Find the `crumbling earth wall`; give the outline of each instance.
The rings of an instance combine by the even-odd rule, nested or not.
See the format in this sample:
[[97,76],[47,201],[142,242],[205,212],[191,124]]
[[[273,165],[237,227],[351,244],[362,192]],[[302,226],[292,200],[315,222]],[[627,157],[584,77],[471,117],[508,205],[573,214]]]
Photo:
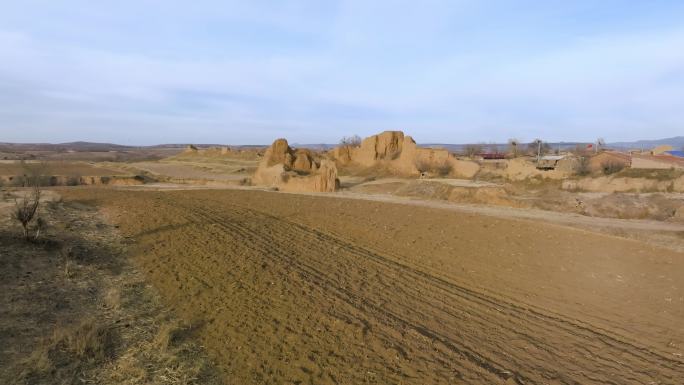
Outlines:
[[337,168],[334,162],[326,159],[318,160],[312,151],[305,149],[292,150],[286,139],[281,138],[274,141],[272,145],[267,149],[252,179],[252,184],[277,188],[282,191],[303,192],[335,192],[339,186]]
[[417,175],[426,169],[436,172],[440,170],[444,172],[444,176],[471,178],[479,171],[479,165],[475,162],[457,159],[445,149],[419,148],[413,138],[400,131],[385,131],[381,133],[365,138],[358,147],[346,145],[339,146],[332,151],[332,155],[336,162],[341,165],[353,164],[362,167],[369,168],[381,166],[398,175]]

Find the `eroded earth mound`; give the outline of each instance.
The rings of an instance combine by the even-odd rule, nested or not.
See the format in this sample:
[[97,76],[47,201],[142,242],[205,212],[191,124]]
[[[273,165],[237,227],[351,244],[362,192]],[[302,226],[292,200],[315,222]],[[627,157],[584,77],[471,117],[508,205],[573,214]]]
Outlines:
[[339,185],[339,181],[337,177],[337,168],[334,162],[326,159],[317,159],[315,154],[307,149],[301,149],[295,150],[290,147],[286,139],[277,139],[267,150],[251,181],[256,185],[274,187],[282,191],[303,192],[331,192],[336,190]]
[[332,154],[339,165],[354,165],[364,168],[382,167],[393,173],[400,175],[437,174],[472,178],[479,170],[479,165],[475,162],[457,159],[445,149],[419,148],[413,138],[400,131],[385,131],[381,133],[365,138],[359,146],[342,145],[334,149]]

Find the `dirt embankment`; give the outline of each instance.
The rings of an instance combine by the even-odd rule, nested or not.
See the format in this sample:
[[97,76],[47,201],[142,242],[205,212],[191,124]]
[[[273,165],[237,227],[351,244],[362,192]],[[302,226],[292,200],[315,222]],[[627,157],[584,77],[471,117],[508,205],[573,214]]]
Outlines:
[[578,191],[605,192],[680,192],[684,192],[684,175],[674,178],[668,179],[610,176],[606,176],[594,178],[588,178],[567,180],[563,181],[562,188],[566,190]]
[[627,219],[640,219],[681,221],[684,216],[684,194],[672,193],[598,193],[566,191],[560,188],[561,181],[535,179],[502,184],[451,179],[423,179],[417,180],[389,178],[355,184],[347,187],[347,191],[368,194],[386,194],[404,197],[444,201],[459,203],[537,209],[559,212],[574,213],[592,217]]
[[126,243],[92,206],[72,202],[64,203],[55,198],[56,194],[46,191],[39,215],[50,225],[37,241],[24,242],[17,224],[8,220],[11,205],[0,205],[0,366],[0,384],[48,385],[59,384],[217,384],[221,382],[204,352],[193,340],[197,325],[182,322],[171,314],[158,295],[124,258]]
[[0,162],[0,186],[15,186],[19,187],[37,182],[43,186],[66,186],[89,185],[136,185],[145,183],[145,177],[134,174],[129,174],[119,169],[107,168],[84,162],[45,161],[39,162],[7,162]]
[[198,334],[228,380],[237,383],[462,383],[466,384],[501,383],[561,383],[678,384],[684,374],[684,291],[677,283],[684,280],[684,255],[635,242],[545,224],[492,218],[420,207],[356,200],[249,191],[118,192],[91,188],[70,193],[71,199],[91,200],[103,206],[125,234],[136,240],[135,259],[150,280],[185,318],[205,321]]

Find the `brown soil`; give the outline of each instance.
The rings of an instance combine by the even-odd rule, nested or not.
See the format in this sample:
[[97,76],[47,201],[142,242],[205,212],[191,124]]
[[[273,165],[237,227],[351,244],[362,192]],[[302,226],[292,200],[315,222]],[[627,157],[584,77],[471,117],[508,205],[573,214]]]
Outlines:
[[[122,175],[121,170],[118,170],[97,166],[82,162],[73,162],[51,161],[44,164],[32,163],[28,163],[28,167],[39,167],[40,175],[78,176],[103,176]],[[27,169],[20,162],[13,161],[0,162],[0,175],[7,176],[14,176],[27,174]]]
[[221,159],[220,163],[215,159],[210,159],[214,162],[203,162],[202,159],[194,159],[193,161],[171,160],[167,160],[159,162],[143,162],[133,163],[127,166],[132,170],[147,172],[157,177],[165,178],[177,182],[208,181],[212,181],[228,183],[238,183],[251,175],[256,168],[256,162],[250,161]]
[[379,202],[252,191],[117,191],[102,189],[81,189],[68,192],[69,199],[92,202],[102,206],[124,234],[137,240],[132,255],[166,301],[186,319],[204,323],[198,334],[229,383],[394,383],[413,384],[440,383],[537,383],[678,384],[684,376],[684,287],[684,254],[637,242],[541,223],[494,218],[461,212]]

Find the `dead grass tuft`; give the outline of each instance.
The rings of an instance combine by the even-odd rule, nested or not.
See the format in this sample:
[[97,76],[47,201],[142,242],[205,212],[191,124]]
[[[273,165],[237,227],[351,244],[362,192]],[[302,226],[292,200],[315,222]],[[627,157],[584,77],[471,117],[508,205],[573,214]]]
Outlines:
[[164,350],[172,349],[178,346],[182,342],[192,335],[198,327],[193,325],[188,325],[178,321],[173,321],[161,325],[157,334],[154,340],[154,342],[159,349]]
[[25,368],[21,376],[24,381],[30,383],[42,383],[41,379],[51,378],[63,380],[71,378],[89,368],[110,360],[114,358],[116,349],[119,344],[119,338],[114,328],[100,324],[95,319],[88,319],[83,321],[75,327],[56,327],[52,336],[37,347],[26,361],[24,365]]

